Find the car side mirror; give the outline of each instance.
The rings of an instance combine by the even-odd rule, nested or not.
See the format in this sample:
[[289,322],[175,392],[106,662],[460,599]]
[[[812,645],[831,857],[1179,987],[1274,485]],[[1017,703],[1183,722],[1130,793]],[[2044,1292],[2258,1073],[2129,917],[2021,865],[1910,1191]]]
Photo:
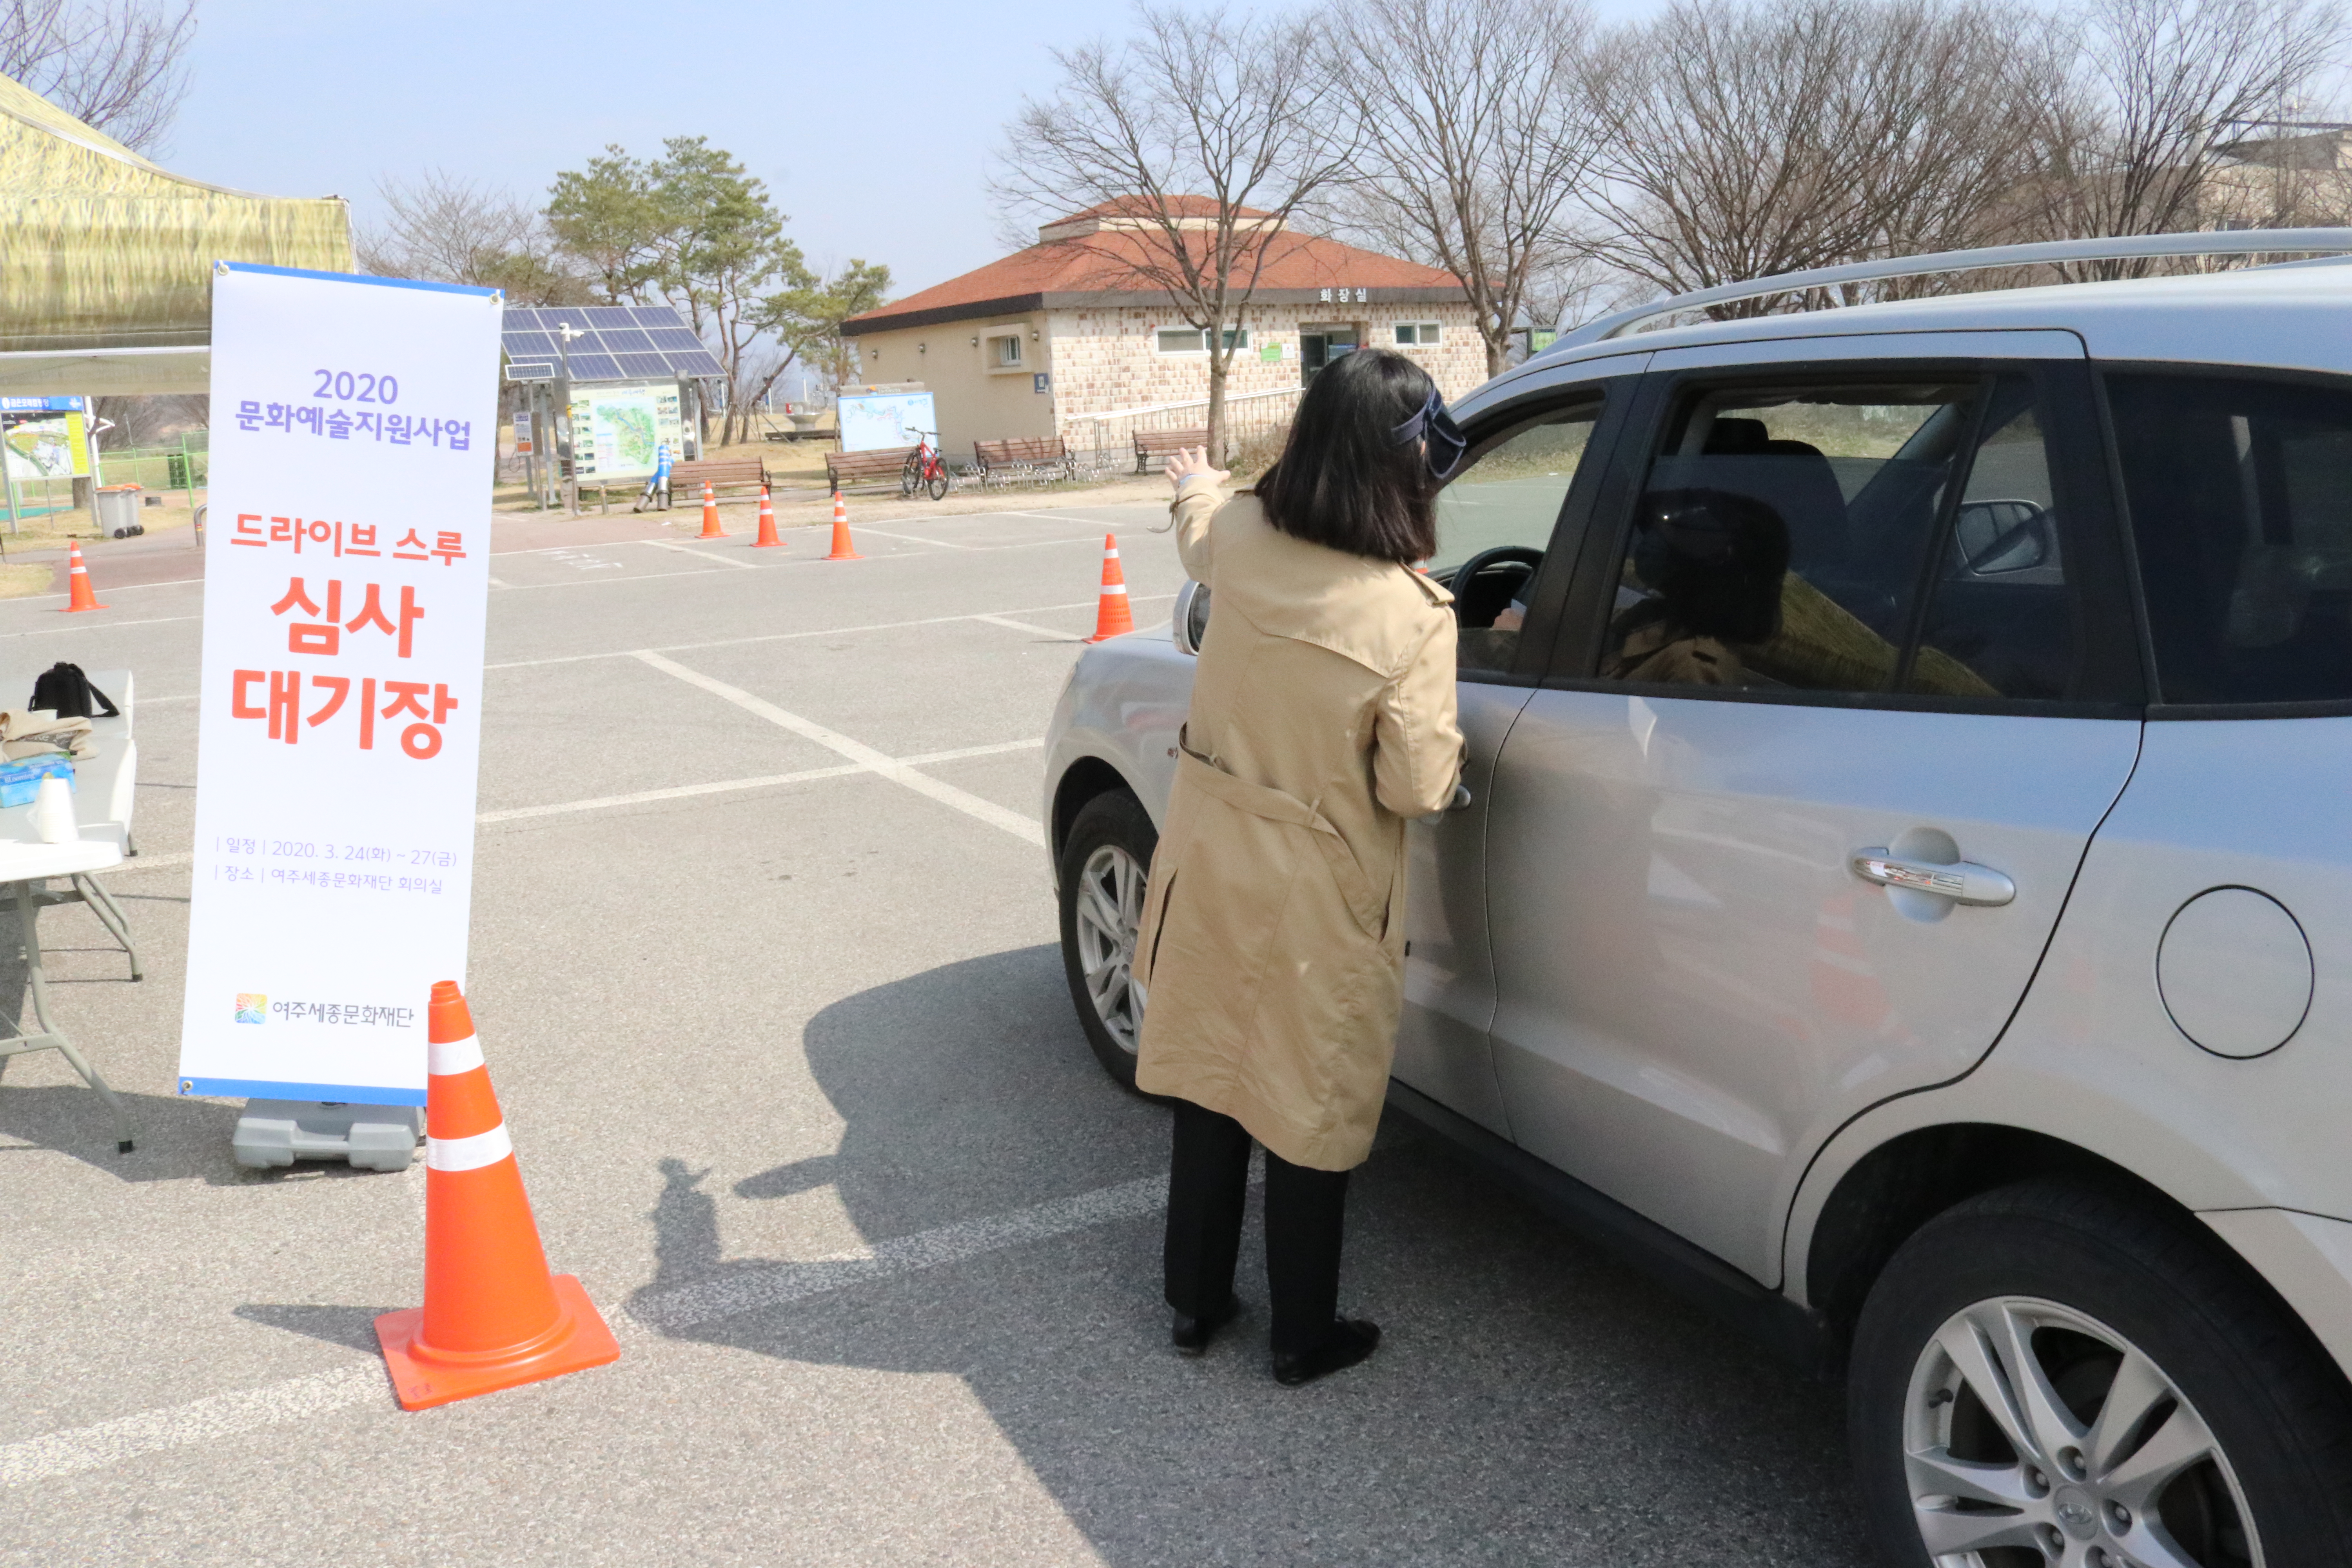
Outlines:
[[1171,639],[1178,649],[1185,654],[1198,656],[1203,642],[1210,611],[1211,593],[1206,584],[1188,580],[1179,591],[1175,600],[1171,622]]

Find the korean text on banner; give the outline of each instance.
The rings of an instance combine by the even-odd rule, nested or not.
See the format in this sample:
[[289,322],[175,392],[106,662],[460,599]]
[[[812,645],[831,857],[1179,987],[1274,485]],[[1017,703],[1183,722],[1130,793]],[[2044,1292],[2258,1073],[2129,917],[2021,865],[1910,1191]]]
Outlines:
[[465,976],[478,753],[500,296],[488,290],[220,263],[214,275],[211,464],[191,931],[179,1076],[181,1093],[424,1104],[427,999],[432,982]]

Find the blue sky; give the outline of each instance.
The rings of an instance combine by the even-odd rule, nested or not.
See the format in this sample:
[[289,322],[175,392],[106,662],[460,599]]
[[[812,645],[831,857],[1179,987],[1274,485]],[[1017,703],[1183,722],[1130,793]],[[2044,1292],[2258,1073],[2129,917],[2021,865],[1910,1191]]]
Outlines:
[[[680,0],[659,5],[604,0],[504,6],[436,0],[349,6],[274,0],[205,0],[190,94],[159,162],[195,179],[278,195],[346,195],[361,225],[375,215],[377,182],[438,168],[539,199],[557,171],[580,165],[608,142],[647,155],[669,134],[705,134],[765,179],[811,260],[823,266],[856,256],[891,266],[897,294],[943,280],[1000,254],[984,185],[987,156],[1023,93],[1051,87],[1049,48],[1125,26],[1125,10],[1076,0],[920,0],[893,4],[763,5]],[[1622,16],[1651,9],[1650,0],[1605,0],[1603,14]]]

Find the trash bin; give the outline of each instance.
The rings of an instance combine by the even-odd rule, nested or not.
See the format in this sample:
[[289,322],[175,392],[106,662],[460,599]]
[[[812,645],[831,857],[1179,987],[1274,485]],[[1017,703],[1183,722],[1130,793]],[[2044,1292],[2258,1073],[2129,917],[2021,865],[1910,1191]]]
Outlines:
[[136,484],[100,487],[96,492],[96,510],[100,532],[109,537],[121,539],[144,531],[139,518],[142,487]]

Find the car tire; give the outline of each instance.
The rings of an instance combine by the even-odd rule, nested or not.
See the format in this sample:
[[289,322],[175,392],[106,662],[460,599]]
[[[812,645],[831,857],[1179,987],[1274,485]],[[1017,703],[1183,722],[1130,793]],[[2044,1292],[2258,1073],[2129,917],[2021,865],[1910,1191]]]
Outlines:
[[[1928,1221],[1898,1249],[1873,1287],[1856,1328],[1848,1384],[1849,1433],[1867,1522],[1885,1563],[1912,1568],[2039,1568],[2042,1565],[2348,1568],[2352,1550],[2352,1405],[2343,1375],[2304,1328],[2214,1237],[2143,1198],[2084,1184],[2040,1179],[1983,1194]],[[2137,1420],[2102,1424],[2114,1402]]]
[[1078,812],[1062,852],[1059,873],[1060,938],[1071,995],[1087,1039],[1108,1073],[1126,1089],[1135,1088],[1137,1035],[1143,1005],[1129,976],[1148,873],[1159,835],[1139,799],[1123,788],[1095,795]]

